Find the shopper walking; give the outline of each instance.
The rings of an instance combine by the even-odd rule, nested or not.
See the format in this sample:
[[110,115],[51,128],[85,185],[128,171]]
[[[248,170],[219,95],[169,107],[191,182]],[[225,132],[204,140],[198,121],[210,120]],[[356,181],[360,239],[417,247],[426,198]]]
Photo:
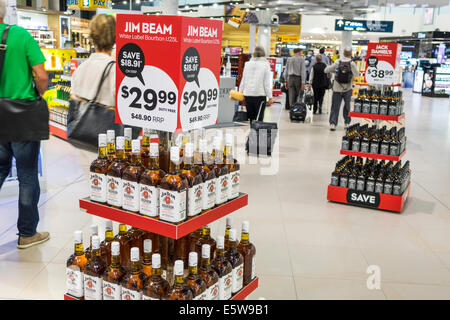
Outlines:
[[322,112],[322,108],[325,92],[328,86],[328,75],[324,72],[326,65],[322,60],[322,56],[318,54],[315,58],[316,62],[311,70],[309,82],[309,86],[313,88],[314,96],[314,106],[313,113],[316,114],[318,109],[320,115]]
[[351,48],[346,48],[343,54],[343,58],[337,60],[332,65],[325,68],[325,73],[336,73],[333,87],[332,104],[329,121],[330,125],[330,130],[334,131],[338,123],[338,116],[342,100],[344,100],[344,106],[343,113],[345,128],[347,128],[351,120],[349,116],[351,96],[352,96],[352,86],[353,78],[358,75],[358,70],[356,64],[351,59],[352,52]]
[[[269,99],[267,103],[269,105],[273,104],[272,87],[272,81],[270,65],[265,56],[265,52],[263,48],[258,46],[254,50],[252,59],[245,63],[243,74],[240,85],[239,91],[244,94],[247,112],[249,117],[250,123],[255,120],[263,121],[266,104],[266,100]],[[258,120],[257,117],[259,112]]]
[[322,58],[322,62],[326,64],[328,67],[331,63],[329,58],[326,54],[325,56],[325,48],[323,47],[319,49],[319,53]]
[[[73,74],[71,88],[71,99],[75,99],[87,101],[91,101],[95,96],[99,86],[102,75],[109,63],[114,63],[114,59],[110,56],[116,39],[116,20],[112,15],[98,14],[91,21],[89,27],[89,34],[95,46],[95,52],[91,54],[89,58],[78,67]],[[104,106],[115,107],[115,68],[111,67],[101,88],[96,101]]]
[[306,55],[304,59],[305,59],[306,73],[306,81],[309,81],[310,73],[313,66],[315,62],[315,59],[313,50],[309,50]]
[[[34,102],[39,103],[38,97],[46,91],[48,83],[48,77],[44,67],[45,59],[36,40],[30,34],[27,30],[16,25],[9,26],[3,22],[6,11],[6,0],[0,0],[0,39],[6,34],[6,48],[2,49],[4,57],[0,80],[0,107],[7,111],[7,103],[12,104],[26,101],[36,110]],[[38,203],[40,196],[40,189],[38,177],[38,162],[40,147],[40,141],[24,141],[21,137],[27,136],[27,128],[23,128],[23,124],[18,124],[17,140],[3,134],[0,138],[0,190],[11,169],[13,156],[16,161],[17,175],[19,182],[18,217],[17,227],[19,236],[17,247],[23,249],[47,241],[50,237],[48,232],[36,232],[39,220]],[[45,129],[48,123],[46,107],[44,117],[30,119],[30,121],[43,121],[39,125]],[[37,124],[30,124],[28,131],[29,136],[35,134],[32,128]],[[10,121],[4,112],[1,117],[0,123],[3,127],[2,121]],[[29,112],[23,111],[24,116],[28,116]],[[18,119],[16,115],[10,119]]]
[[301,49],[297,48],[294,51],[294,55],[287,60],[285,73],[287,87],[289,91],[289,100],[290,106],[293,106],[299,95],[303,92],[305,88],[306,78],[306,70],[305,61],[302,55]]

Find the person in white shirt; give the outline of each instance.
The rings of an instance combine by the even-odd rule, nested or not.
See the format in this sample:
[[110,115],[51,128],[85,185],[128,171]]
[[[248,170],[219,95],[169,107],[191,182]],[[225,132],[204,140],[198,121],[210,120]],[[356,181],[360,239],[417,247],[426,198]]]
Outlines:
[[[273,87],[272,80],[272,75],[269,63],[265,57],[265,52],[263,48],[258,46],[254,50],[252,59],[245,64],[242,78],[240,84],[239,91],[244,94],[248,116],[251,122],[255,120],[263,121],[266,104],[266,100],[269,99],[267,103],[269,105],[273,104],[273,100],[272,91]],[[259,112],[259,118],[256,119],[258,115]]]

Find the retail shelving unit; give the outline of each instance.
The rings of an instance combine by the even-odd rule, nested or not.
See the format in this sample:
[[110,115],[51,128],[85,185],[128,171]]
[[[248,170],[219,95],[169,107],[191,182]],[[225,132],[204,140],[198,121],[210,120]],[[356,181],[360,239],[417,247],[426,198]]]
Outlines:
[[405,155],[406,151],[406,149],[401,155],[397,156],[386,155],[370,153],[359,152],[348,150],[340,150],[340,154],[345,155],[374,159],[392,161],[399,161]]
[[67,140],[67,127],[63,125],[56,122],[50,120],[49,123],[49,130],[51,134],[56,136],[62,139]]

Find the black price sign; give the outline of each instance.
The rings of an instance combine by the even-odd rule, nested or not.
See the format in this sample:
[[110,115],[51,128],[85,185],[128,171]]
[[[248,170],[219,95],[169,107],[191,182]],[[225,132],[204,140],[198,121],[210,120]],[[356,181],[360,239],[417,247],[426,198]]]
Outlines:
[[190,46],[185,52],[183,56],[182,63],[182,72],[183,76],[187,82],[195,81],[196,85],[200,87],[198,76],[200,71],[200,57],[199,53],[196,48]]
[[369,192],[350,189],[347,192],[347,202],[351,204],[353,204],[371,207],[375,208],[379,208],[378,207],[380,203],[380,197],[379,193],[377,193]]
[[118,61],[119,67],[123,74],[124,74],[128,77],[137,77],[141,81],[144,86],[145,84],[144,80],[142,74],[145,64],[145,57],[143,52],[141,48],[137,45],[133,43],[128,43],[122,47],[119,53],[118,57]]

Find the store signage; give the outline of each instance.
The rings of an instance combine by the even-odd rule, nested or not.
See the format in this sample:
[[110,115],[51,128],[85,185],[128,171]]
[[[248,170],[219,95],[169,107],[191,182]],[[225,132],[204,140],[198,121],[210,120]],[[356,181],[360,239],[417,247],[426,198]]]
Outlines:
[[116,39],[117,54],[116,61],[116,122],[134,126],[170,132],[187,131],[215,124],[218,115],[221,43],[222,39],[222,21],[180,16],[162,16],[119,14],[117,18]]
[[359,205],[367,206],[375,208],[379,208],[378,207],[380,203],[380,195],[377,193],[368,192],[364,191],[359,191],[351,189],[349,189],[346,196],[347,198],[347,203]]
[[298,43],[299,41],[299,36],[291,35],[277,35],[277,42],[288,43]]
[[382,32],[389,33],[393,32],[393,21],[386,21],[364,20],[355,20],[339,19],[335,19],[335,31],[348,31],[371,32]]
[[67,4],[68,8],[74,8],[82,10],[95,10],[98,8],[103,8],[110,9],[111,7],[111,1],[109,0],[67,0]]
[[402,44],[392,43],[369,43],[367,51],[366,70],[365,74],[366,82],[371,85],[393,85],[399,83],[399,78],[400,60],[402,48]]

